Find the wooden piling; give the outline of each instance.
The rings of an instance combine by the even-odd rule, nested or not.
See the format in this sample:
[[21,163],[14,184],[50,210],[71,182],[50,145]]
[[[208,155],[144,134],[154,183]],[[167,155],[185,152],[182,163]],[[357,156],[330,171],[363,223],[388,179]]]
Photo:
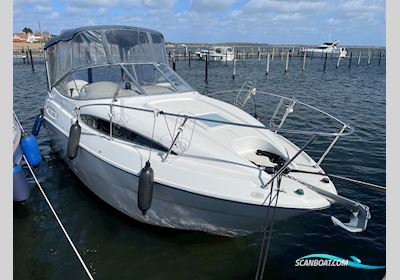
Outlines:
[[258,62],[260,62],[261,56],[260,46],[259,48],[258,46]]
[[31,63],[32,71],[34,72],[35,71],[34,66],[34,64],[32,54],[32,50],[29,50],[30,59]]
[[380,65],[381,61],[382,53],[380,50],[379,55],[378,65]]
[[173,70],[176,71],[176,64],[175,60],[175,56],[174,54],[172,58],[173,64]]
[[336,68],[339,68],[341,59],[340,54],[338,56],[337,65],[336,63]]
[[357,66],[359,66],[361,61],[361,50],[360,50],[358,58]]
[[327,52],[325,52],[325,57],[323,71],[324,73],[326,69],[327,56]]
[[207,84],[208,80],[208,54],[206,54],[205,67],[205,81]]
[[349,66],[347,67],[351,68],[352,56],[352,52],[350,53]]
[[232,79],[235,79],[236,73],[236,58],[234,58],[233,63],[233,70]]
[[274,59],[275,46],[274,48],[273,46],[272,50],[272,54],[271,61],[275,60]]
[[88,68],[87,72],[88,74],[88,80],[89,84],[93,83],[93,76],[92,69],[94,68]]
[[289,51],[287,51],[286,60],[285,69],[285,73],[289,72],[288,71],[289,56]]
[[29,47],[27,47],[26,54],[26,63],[29,64],[30,64],[29,53],[29,49],[30,51]]
[[367,65],[370,65],[371,59],[371,52],[369,48],[368,51],[368,60]]
[[304,71],[306,62],[306,51],[304,51],[303,59],[302,70],[303,71]]
[[266,71],[266,75],[268,75],[269,71],[270,56],[269,51],[267,54],[267,62]]
[[191,53],[189,49],[188,54],[188,64],[190,68],[191,66]]

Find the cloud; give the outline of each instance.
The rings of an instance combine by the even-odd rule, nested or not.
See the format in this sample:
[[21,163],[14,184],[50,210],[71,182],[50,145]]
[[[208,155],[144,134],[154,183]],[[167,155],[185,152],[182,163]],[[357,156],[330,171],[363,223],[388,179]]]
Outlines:
[[166,9],[171,8],[176,4],[177,0],[144,0],[144,5],[150,8],[155,9]]
[[252,13],[278,12],[288,13],[304,11],[307,12],[313,12],[326,9],[329,5],[329,2],[324,1],[312,0],[302,0],[298,1],[290,0],[284,0],[280,1],[276,0],[250,0],[245,6],[244,8],[247,12]]
[[143,4],[144,0],[69,0],[68,2],[72,5],[76,7],[141,7]]
[[351,0],[345,2],[339,6],[340,10],[345,11],[343,12],[354,13],[367,12],[374,13],[381,13],[385,11],[385,2],[378,1],[358,0]]
[[[145,27],[161,31],[165,36],[166,40],[174,42],[221,42],[236,41],[274,43],[303,43],[316,44],[327,39],[330,33],[344,44],[357,44],[357,42],[383,45],[385,41],[385,2],[373,0],[332,0],[328,1],[316,0],[257,0],[193,0],[189,2],[182,0],[63,0],[63,5],[47,0],[14,0],[14,27],[16,32],[26,26],[36,29],[38,19],[40,19],[43,31],[47,30],[54,34],[59,34],[60,30],[89,25],[114,24],[129,25]],[[213,27],[218,27],[218,33]]]
[[201,12],[215,12],[220,11],[226,9],[235,2],[237,1],[233,0],[191,0],[190,10],[192,11]]

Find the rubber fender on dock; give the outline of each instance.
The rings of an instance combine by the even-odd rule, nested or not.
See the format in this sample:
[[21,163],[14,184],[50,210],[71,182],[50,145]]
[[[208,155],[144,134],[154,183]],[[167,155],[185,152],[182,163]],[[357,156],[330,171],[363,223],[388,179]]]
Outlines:
[[22,137],[21,142],[21,147],[24,154],[28,162],[31,166],[37,166],[41,161],[41,155],[37,141],[35,136],[34,135],[25,133]]
[[36,137],[37,137],[40,131],[41,126],[43,122],[43,111],[36,117],[35,121],[34,126],[33,126],[31,134],[35,136]]
[[27,200],[29,197],[31,188],[29,186],[26,180],[25,172],[24,171],[21,165],[15,165],[13,168],[13,200],[17,202],[21,202]]

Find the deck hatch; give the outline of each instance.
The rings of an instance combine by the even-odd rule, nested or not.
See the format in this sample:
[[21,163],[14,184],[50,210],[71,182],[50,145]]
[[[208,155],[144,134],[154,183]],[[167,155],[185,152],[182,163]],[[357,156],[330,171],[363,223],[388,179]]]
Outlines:
[[[216,113],[206,113],[208,114],[198,115],[196,116],[202,118],[203,118],[211,120],[228,122],[228,120],[227,120],[218,114]],[[214,121],[198,120],[209,127],[217,127],[225,124],[222,123],[214,122],[212,122]]]

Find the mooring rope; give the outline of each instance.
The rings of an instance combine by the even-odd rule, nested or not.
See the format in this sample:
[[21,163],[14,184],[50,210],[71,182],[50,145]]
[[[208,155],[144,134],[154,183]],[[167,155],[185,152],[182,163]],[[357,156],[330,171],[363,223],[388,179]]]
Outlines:
[[325,174],[328,176],[333,177],[344,180],[352,182],[371,187],[371,188],[375,188],[386,191],[386,187],[371,183],[346,177],[339,175],[329,174]]
[[[83,260],[75,246],[66,230],[58,216],[47,196],[44,191],[35,174],[31,166],[26,158],[24,154],[22,156],[28,167],[41,193],[45,199],[50,209],[57,221],[67,239],[76,255],[81,263],[87,274],[89,278],[89,279],[94,280],[94,279]],[[21,129],[22,130],[24,129],[23,128],[16,115],[15,112],[13,112],[16,119]]]
[[[277,176],[277,192],[276,197],[272,198],[273,183],[271,184],[270,199],[266,216],[265,221],[263,237],[262,245],[261,245],[259,258],[258,262],[257,271],[255,276],[255,280],[262,280],[264,275],[265,267],[269,251],[273,228],[274,223],[277,204],[279,197],[280,187],[281,183],[282,175]],[[269,230],[268,235],[267,243],[266,248],[265,246],[265,242],[267,226],[270,207],[271,207],[272,200],[274,200],[275,198],[275,203],[273,211]],[[262,261],[262,266],[261,264]],[[261,273],[260,271],[261,268]]]
[[337,175],[329,173],[316,172],[304,170],[289,169],[289,172],[303,173],[308,174],[320,175],[324,176],[333,177],[358,184],[367,186],[373,188],[382,190],[386,191],[386,187],[384,186],[379,185],[363,181],[347,177],[341,175]]

